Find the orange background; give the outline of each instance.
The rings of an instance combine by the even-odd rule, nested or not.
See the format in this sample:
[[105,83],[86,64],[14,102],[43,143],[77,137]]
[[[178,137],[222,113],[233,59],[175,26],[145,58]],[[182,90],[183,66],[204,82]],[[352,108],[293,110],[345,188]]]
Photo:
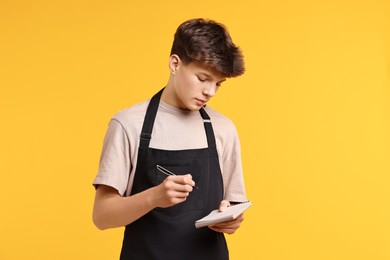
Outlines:
[[100,231],[95,228],[91,219],[94,190],[91,184],[96,174],[103,139],[110,117],[118,111],[148,98],[167,82],[169,72],[167,64],[174,32],[179,24],[188,18],[201,17],[212,18],[227,25],[235,42],[243,49],[246,60],[247,73],[240,78],[227,80],[210,105],[234,120],[241,137],[244,169],[248,196],[253,203],[240,230],[228,238],[232,259],[293,260],[390,259],[390,162],[390,35],[390,7],[388,1],[325,0],[315,1],[197,1],[185,3],[181,1],[20,1],[0,1],[0,109],[1,117],[0,140],[0,169],[2,184],[0,190],[0,259],[118,259],[123,229]]

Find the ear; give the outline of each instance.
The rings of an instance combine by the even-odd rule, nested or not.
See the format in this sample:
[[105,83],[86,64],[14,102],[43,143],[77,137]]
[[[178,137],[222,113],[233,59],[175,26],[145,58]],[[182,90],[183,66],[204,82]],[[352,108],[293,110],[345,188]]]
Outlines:
[[178,55],[174,54],[173,53],[170,57],[169,62],[169,67],[172,74],[175,74],[179,67],[181,63],[181,61]]

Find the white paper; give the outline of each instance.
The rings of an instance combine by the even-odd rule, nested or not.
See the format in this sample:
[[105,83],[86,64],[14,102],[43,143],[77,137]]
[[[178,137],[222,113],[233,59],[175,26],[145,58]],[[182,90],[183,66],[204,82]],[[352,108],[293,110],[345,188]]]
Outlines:
[[211,212],[206,216],[196,221],[195,224],[196,228],[198,228],[206,226],[213,224],[235,219],[241,214],[251,205],[251,201],[245,202],[234,205],[226,208],[226,209],[220,213],[218,209]]

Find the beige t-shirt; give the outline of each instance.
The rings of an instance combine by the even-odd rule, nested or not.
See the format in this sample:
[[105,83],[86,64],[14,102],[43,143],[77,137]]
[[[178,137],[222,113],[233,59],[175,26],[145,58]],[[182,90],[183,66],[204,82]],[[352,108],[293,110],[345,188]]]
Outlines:
[[[113,187],[123,196],[129,196],[132,188],[136,166],[139,143],[139,139],[147,107],[150,101],[148,100],[118,112],[111,119],[105,136],[97,175],[93,183],[94,186],[101,184]],[[207,148],[207,140],[203,122],[201,117],[199,111],[194,111],[182,110],[160,101],[159,107],[154,124],[150,146],[152,148],[167,150],[179,150]],[[210,116],[216,140],[217,149],[223,180],[225,194],[223,198],[230,201],[241,202],[246,201],[246,197],[243,179],[240,146],[236,129],[232,122],[224,116],[207,106],[206,111]]]

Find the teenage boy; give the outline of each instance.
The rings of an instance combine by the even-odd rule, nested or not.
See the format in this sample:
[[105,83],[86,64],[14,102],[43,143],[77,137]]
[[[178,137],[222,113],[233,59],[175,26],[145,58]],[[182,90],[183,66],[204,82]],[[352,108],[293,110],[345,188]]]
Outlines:
[[223,25],[211,20],[193,19],[182,23],[176,31],[169,61],[170,77],[166,86],[149,100],[118,112],[111,120],[105,137],[97,176],[93,184],[97,188],[93,212],[93,221],[99,229],[126,226],[120,259],[229,259],[224,233],[233,234],[243,220],[242,215],[235,220],[196,229],[194,222],[218,207],[221,211],[232,203],[246,201],[242,170],[239,141],[235,127],[231,121],[206,105],[227,78],[239,76],[244,73],[243,57],[239,48],[234,45],[229,34]]

